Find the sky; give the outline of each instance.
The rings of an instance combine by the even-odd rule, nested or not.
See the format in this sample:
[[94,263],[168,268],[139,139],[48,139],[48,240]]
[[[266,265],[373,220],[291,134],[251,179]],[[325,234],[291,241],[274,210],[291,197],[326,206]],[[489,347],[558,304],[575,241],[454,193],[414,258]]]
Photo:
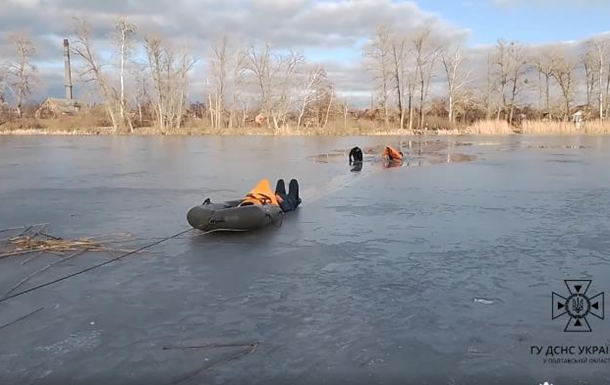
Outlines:
[[452,0],[422,0],[417,3],[423,9],[436,13],[442,18],[472,31],[470,43],[474,45],[486,45],[493,44],[497,38],[503,38],[507,40],[514,40],[537,45],[557,42],[581,40],[603,32],[610,31],[610,1],[606,0]]
[[[378,25],[388,25],[405,32],[417,25],[434,23],[437,31],[448,39],[462,41],[465,46],[473,49],[492,46],[498,38],[534,45],[581,40],[610,30],[610,0],[351,0],[102,0],[0,0],[0,64],[13,59],[13,49],[6,39],[10,32],[26,32],[38,48],[36,60],[41,81],[33,96],[39,100],[47,96],[62,96],[63,69],[62,44],[63,37],[72,38],[71,17],[76,16],[87,18],[93,27],[92,36],[100,53],[109,49],[107,37],[117,16],[125,16],[138,25],[140,33],[159,32],[176,46],[185,46],[195,52],[206,52],[211,40],[227,32],[238,42],[272,42],[277,49],[293,49],[303,53],[308,60],[322,63],[339,91],[365,101],[372,84],[360,65],[363,44]],[[193,95],[205,87],[205,75],[203,69],[192,76]],[[75,83],[76,96],[83,95],[82,87]]]

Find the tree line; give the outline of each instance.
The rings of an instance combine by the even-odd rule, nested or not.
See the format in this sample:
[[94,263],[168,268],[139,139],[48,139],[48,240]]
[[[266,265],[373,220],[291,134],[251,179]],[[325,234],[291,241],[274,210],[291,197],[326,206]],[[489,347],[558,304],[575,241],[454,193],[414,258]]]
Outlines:
[[[450,125],[455,125],[458,120],[467,121],[469,116],[475,119],[503,119],[515,125],[518,114],[530,119],[569,120],[575,107],[581,108],[589,117],[602,120],[608,116],[610,83],[610,38],[591,38],[581,46],[561,44],[533,47],[518,42],[499,39],[493,48],[481,55],[435,34],[432,26],[425,26],[401,35],[389,27],[379,27],[365,49],[365,56],[369,59],[367,68],[375,74],[375,89],[386,127],[390,122],[393,113],[398,115],[396,119],[402,129],[406,120],[411,129],[415,121],[420,129],[426,127],[426,117],[431,110],[447,118]],[[442,86],[443,94],[430,101],[430,83],[435,80]],[[478,59],[478,71],[473,71],[472,62]],[[575,105],[580,100],[583,104]]]
[[[124,18],[119,18],[107,38],[114,55],[106,58],[94,46],[89,22],[74,18],[71,52],[80,81],[93,85],[114,131],[130,132],[148,122],[162,132],[170,132],[184,125],[189,116],[207,121],[212,128],[218,131],[240,128],[252,123],[277,130],[283,127],[326,127],[331,120],[347,126],[354,120],[367,119],[389,128],[426,130],[431,122],[450,128],[480,120],[504,120],[514,125],[524,119],[557,120],[568,121],[575,108],[581,109],[589,119],[606,119],[610,110],[610,38],[597,37],[579,45],[559,44],[535,47],[518,42],[499,39],[493,47],[485,50],[475,50],[440,35],[433,25],[399,31],[387,26],[377,28],[362,49],[362,70],[370,79],[372,95],[370,108],[358,110],[349,104],[349,90],[337,90],[322,64],[308,61],[304,56],[291,50],[275,50],[271,44],[245,44],[225,36],[211,42],[210,47],[200,55],[177,48],[158,34],[140,33],[137,26]],[[24,34],[12,34],[8,38],[14,48],[14,58],[0,67],[0,107],[22,116],[24,105],[38,83],[35,44]],[[205,86],[194,90],[191,84],[195,71],[205,71]],[[195,98],[203,101],[190,103]]]

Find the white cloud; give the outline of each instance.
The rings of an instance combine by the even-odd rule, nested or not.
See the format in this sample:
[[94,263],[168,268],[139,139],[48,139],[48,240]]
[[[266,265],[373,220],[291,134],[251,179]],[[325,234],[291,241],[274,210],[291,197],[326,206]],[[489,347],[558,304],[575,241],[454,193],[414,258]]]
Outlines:
[[[138,25],[140,34],[151,32],[159,33],[176,46],[187,46],[192,52],[204,57],[211,41],[228,32],[236,42],[249,43],[272,42],[275,48],[285,49],[289,48],[303,52],[314,52],[323,63],[338,92],[366,105],[371,98],[367,96],[372,87],[371,74],[362,69],[360,50],[364,41],[379,25],[391,25],[404,33],[417,25],[434,23],[436,33],[448,39],[463,40],[469,36],[469,30],[452,24],[441,16],[421,9],[414,1],[368,0],[223,0],[157,0],[137,1],[115,0],[94,1],[72,0],[4,0],[0,14],[0,63],[11,58],[13,48],[2,38],[12,31],[27,31],[38,48],[37,64],[42,64],[40,76],[42,83],[35,94],[38,100],[45,96],[58,96],[63,94],[62,87],[62,38],[73,38],[70,19],[75,15],[88,18],[93,28],[92,32],[97,49],[109,50],[108,34],[113,28],[117,16],[125,16]],[[201,64],[193,74],[190,93],[193,99],[202,99],[206,75],[204,68]],[[496,6],[505,7],[527,4],[543,4],[546,0],[491,0]],[[472,51],[472,65],[475,70],[483,53],[494,46],[477,46]],[[466,7],[490,4],[490,0],[463,0],[461,4]],[[83,85],[76,85],[77,94],[83,90]],[[580,0],[584,3],[595,4],[595,0]]]
[[[140,34],[152,32],[161,34],[169,41],[179,46],[187,45],[191,51],[203,56],[211,40],[227,32],[242,43],[272,42],[275,48],[290,49],[305,52],[309,49],[337,50],[341,51],[352,50],[359,51],[362,41],[380,25],[392,25],[401,30],[406,30],[423,23],[435,23],[440,35],[464,37],[468,32],[447,22],[439,16],[422,10],[414,1],[370,0],[349,1],[345,0],[328,1],[304,0],[220,0],[158,0],[136,1],[114,0],[97,1],[65,0],[44,1],[38,0],[4,0],[0,17],[0,37],[14,31],[24,31],[28,33],[38,48],[38,63],[48,62],[61,72],[63,38],[72,38],[72,17],[77,16],[88,19],[92,27],[92,35],[97,48],[109,52],[108,34],[113,30],[115,19],[119,16],[127,17],[139,26]],[[348,63],[345,72],[335,70],[332,74],[341,88],[347,91],[362,92],[358,81],[359,71],[354,69],[352,64]],[[60,82],[61,73],[53,75],[47,71],[40,74],[43,86],[38,89],[38,98],[53,94],[61,95]],[[0,38],[0,58],[11,59],[12,47]],[[341,62],[341,54],[336,57]]]

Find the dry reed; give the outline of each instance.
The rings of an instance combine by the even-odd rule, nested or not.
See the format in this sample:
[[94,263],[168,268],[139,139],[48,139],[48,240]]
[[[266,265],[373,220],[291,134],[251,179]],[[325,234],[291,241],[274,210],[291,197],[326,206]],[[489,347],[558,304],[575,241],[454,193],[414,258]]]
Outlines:
[[463,134],[478,135],[510,135],[515,133],[512,127],[506,121],[500,120],[501,121],[493,120],[483,120],[476,122],[462,130]]
[[0,259],[21,255],[37,253],[20,263],[22,266],[44,254],[48,254],[61,256],[62,257],[36,270],[11,287],[4,295],[6,297],[34,277],[56,265],[78,256],[86,252],[105,252],[114,257],[114,252],[132,252],[130,251],[111,246],[132,239],[129,234],[106,235],[74,239],[65,239],[44,233],[47,224],[37,224],[32,225],[0,230],[0,233],[13,232],[23,230],[17,235],[0,239]]
[[145,136],[205,136],[209,135],[230,136],[368,136],[457,135],[497,135],[528,134],[532,135],[553,134],[567,134],[571,135],[586,134],[591,135],[610,134],[610,121],[587,121],[578,126],[571,122],[522,121],[516,128],[503,120],[480,120],[469,125],[452,128],[446,124],[421,132],[408,129],[408,125],[403,129],[397,128],[397,122],[392,122],[389,128],[382,122],[352,119],[331,119],[326,126],[298,127],[292,122],[276,130],[272,127],[248,125],[217,129],[212,128],[206,119],[187,119],[184,126],[167,132],[161,132],[158,127],[136,127],[132,133],[124,132],[116,133],[101,120],[93,116],[68,116],[54,119],[42,119],[26,118],[0,124],[0,135],[122,135]]
[[87,237],[76,239],[65,239],[50,235],[45,232],[46,224],[38,224],[36,225],[24,226],[20,228],[6,229],[0,232],[14,231],[24,229],[20,234],[2,239],[0,239],[0,259],[7,258],[12,256],[29,254],[34,253],[48,253],[58,255],[63,255],[83,252],[88,251],[113,253],[114,252],[126,252],[127,250],[111,247],[111,245],[130,240],[131,236],[127,234],[106,235],[93,237]]
[[541,135],[548,134],[559,135],[564,134],[568,135],[585,134],[593,135],[610,133],[610,122],[595,120],[584,122],[579,126],[571,122],[543,121],[527,121],[523,122],[521,130],[522,134],[530,134]]

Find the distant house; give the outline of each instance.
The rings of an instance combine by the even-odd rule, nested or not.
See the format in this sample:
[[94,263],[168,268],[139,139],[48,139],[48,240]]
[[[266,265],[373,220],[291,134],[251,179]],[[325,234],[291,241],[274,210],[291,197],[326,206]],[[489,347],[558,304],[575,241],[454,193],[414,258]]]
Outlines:
[[81,105],[77,101],[73,99],[57,98],[47,98],[40,106],[36,112],[35,115],[36,118],[55,118],[61,115],[71,115],[77,113],[81,109]]
[[381,109],[377,108],[373,109],[366,109],[362,111],[359,111],[357,118],[357,120],[371,120],[373,121],[379,118],[381,114]]
[[71,115],[76,113],[81,110],[81,105],[73,97],[73,87],[71,78],[70,55],[68,38],[63,40],[64,66],[64,76],[65,98],[48,98],[40,105],[35,114],[35,118],[56,118],[62,115]]
[[579,110],[574,113],[573,113],[571,117],[572,121],[576,126],[579,130],[582,127],[584,119],[584,114],[583,110]]

